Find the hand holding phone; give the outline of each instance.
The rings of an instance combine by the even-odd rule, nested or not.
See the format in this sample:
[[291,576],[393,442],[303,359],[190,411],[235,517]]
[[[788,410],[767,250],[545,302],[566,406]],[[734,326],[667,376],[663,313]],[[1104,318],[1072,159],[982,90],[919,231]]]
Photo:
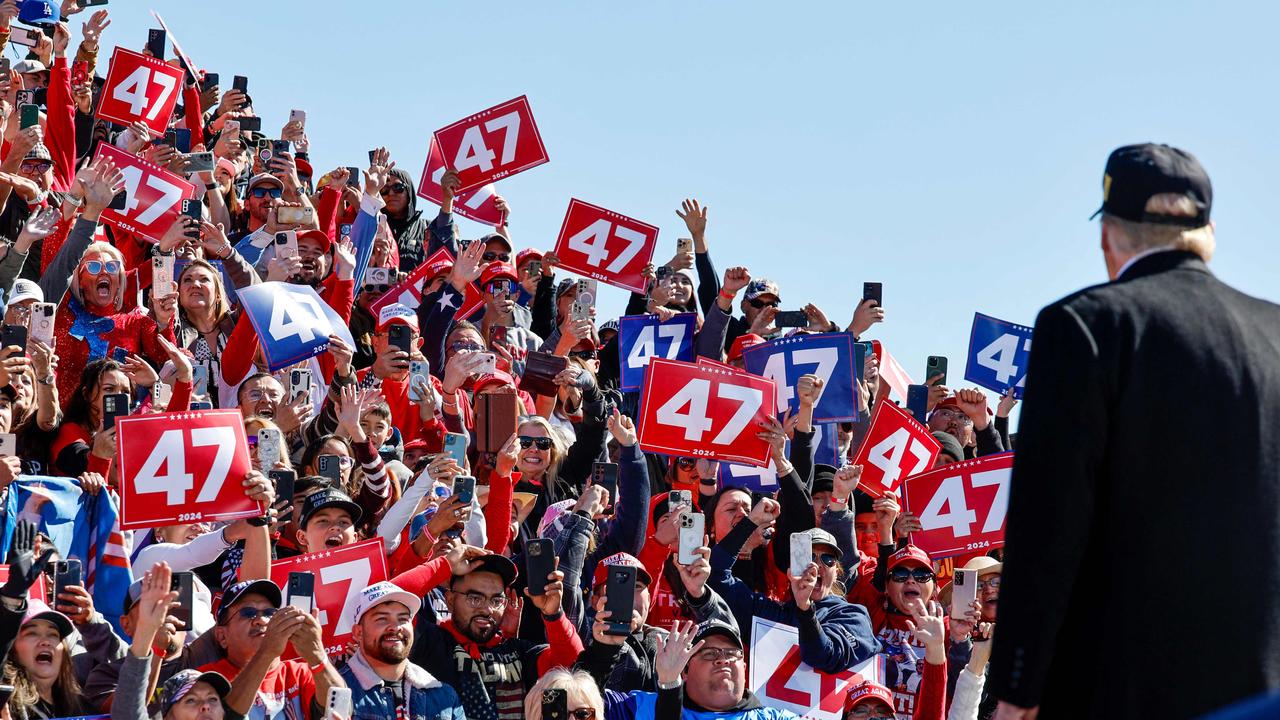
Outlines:
[[698,560],[697,549],[703,546],[705,538],[705,517],[703,513],[687,509],[678,516],[679,532],[679,546],[677,562],[682,565],[690,565]]
[[310,614],[314,607],[315,585],[315,575],[310,572],[289,572],[286,600],[286,604],[299,609],[305,613]]

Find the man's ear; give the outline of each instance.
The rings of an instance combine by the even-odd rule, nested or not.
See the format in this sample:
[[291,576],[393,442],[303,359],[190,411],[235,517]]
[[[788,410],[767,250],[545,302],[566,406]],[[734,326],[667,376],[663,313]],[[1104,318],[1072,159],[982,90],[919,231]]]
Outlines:
[[225,651],[226,647],[226,628],[222,625],[215,625],[214,629],[214,636],[218,646]]
[[305,532],[300,528],[296,531],[298,544],[300,549],[304,552],[308,550],[307,546],[307,542]]

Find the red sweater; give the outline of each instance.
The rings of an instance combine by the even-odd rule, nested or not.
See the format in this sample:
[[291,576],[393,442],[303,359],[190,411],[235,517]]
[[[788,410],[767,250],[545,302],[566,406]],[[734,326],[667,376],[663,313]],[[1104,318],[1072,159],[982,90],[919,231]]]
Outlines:
[[67,293],[59,305],[55,319],[56,334],[55,349],[60,361],[57,376],[59,398],[70,399],[79,384],[85,367],[92,359],[107,357],[114,348],[124,348],[129,354],[140,354],[161,367],[168,359],[167,353],[156,337],[161,335],[171,342],[176,343],[172,318],[163,329],[138,307],[126,312],[116,312],[114,307],[98,308],[82,305],[81,318],[77,319],[70,307],[71,294]]

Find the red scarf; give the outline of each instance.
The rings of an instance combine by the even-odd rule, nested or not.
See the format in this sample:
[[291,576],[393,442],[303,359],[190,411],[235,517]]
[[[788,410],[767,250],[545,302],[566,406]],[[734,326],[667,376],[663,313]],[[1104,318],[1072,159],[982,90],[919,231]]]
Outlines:
[[505,638],[499,629],[489,640],[482,643],[477,643],[462,633],[451,620],[439,621],[438,626],[450,634],[458,644],[462,646],[473,660],[481,660],[481,650],[493,648],[505,640]]

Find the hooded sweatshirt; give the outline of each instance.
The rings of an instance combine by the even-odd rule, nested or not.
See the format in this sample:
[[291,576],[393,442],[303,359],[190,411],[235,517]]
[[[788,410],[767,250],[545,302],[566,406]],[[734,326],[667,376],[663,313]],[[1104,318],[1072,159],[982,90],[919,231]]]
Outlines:
[[399,268],[401,272],[410,273],[428,257],[441,248],[447,248],[455,258],[457,253],[452,214],[441,211],[429,224],[417,207],[416,184],[405,170],[397,168],[391,170],[392,176],[407,187],[407,212],[403,218],[396,218],[383,209],[383,213],[387,215],[388,225],[396,241],[399,258]]

